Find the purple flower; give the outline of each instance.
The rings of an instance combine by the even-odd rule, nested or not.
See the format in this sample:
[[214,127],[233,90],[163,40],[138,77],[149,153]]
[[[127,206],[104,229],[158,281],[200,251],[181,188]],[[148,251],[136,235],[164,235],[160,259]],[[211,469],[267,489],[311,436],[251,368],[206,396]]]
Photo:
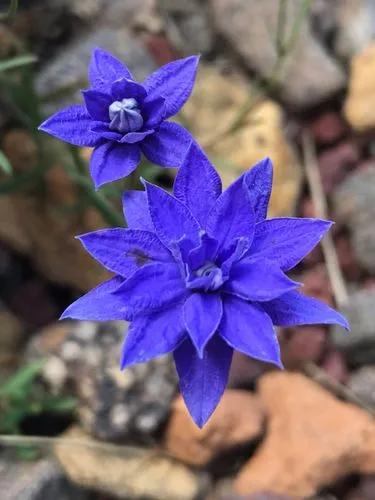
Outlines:
[[94,49],[89,69],[89,79],[91,88],[82,92],[85,104],[70,106],[56,113],[41,125],[39,129],[74,145],[94,147],[90,167],[91,175],[97,188],[106,183],[128,176],[139,164],[142,152],[150,161],[164,167],[179,167],[193,138],[180,124],[164,121],[177,113],[187,100],[192,90],[196,74],[199,58],[195,56],[171,62],[153,73],[141,84],[135,82],[127,67],[109,53],[101,49]]
[[130,228],[102,230],[84,235],[79,238],[88,252],[116,276],[73,303],[63,314],[64,318],[103,320],[124,319],[132,321],[123,349],[122,367],[147,361],[154,357],[173,351],[182,393],[192,417],[199,426],[203,426],[217,405],[226,386],[233,348],[259,360],[281,366],[279,345],[273,325],[291,326],[300,324],[337,323],[347,328],[348,324],[343,316],[318,300],[304,296],[296,290],[301,285],[287,277],[285,272],[290,270],[316,245],[331,226],[331,222],[317,219],[279,218],[265,220],[272,184],[272,165],[269,159],[262,160],[222,193],[220,178],[209,161],[196,144],[192,143],[176,178],[173,195],[145,181],[145,191],[131,191],[124,194],[125,215]]

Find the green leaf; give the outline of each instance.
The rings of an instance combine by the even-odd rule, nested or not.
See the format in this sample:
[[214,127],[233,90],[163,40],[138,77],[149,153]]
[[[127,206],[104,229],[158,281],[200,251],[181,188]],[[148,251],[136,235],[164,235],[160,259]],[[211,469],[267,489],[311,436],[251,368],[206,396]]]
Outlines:
[[8,59],[2,60],[0,62],[0,72],[6,71],[11,69],[15,69],[26,65],[31,64],[37,61],[37,59],[34,55],[22,55]]
[[9,161],[3,152],[0,149],[0,167],[3,171],[5,173],[8,175],[12,174],[13,170],[11,165]]
[[14,17],[16,15],[18,8],[18,0],[10,0],[10,4],[7,12],[3,14],[0,15],[0,21],[5,19]]
[[8,397],[16,399],[23,398],[27,396],[32,384],[41,371],[44,364],[44,360],[40,360],[31,363],[23,367],[19,370],[3,384],[0,388],[0,397]]

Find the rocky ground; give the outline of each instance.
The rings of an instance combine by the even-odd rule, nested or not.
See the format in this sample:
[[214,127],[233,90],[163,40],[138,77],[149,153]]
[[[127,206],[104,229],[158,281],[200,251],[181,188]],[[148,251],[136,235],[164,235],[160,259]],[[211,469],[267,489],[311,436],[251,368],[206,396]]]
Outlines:
[[[0,60],[31,51],[39,60],[27,76],[29,85],[32,79],[44,114],[80,97],[78,90],[86,85],[86,69],[92,47],[101,46],[123,58],[140,80],[157,66],[181,55],[203,54],[195,91],[179,117],[192,131],[216,164],[226,184],[262,157],[271,156],[275,167],[275,185],[270,208],[270,216],[295,215],[310,217],[319,215],[319,205],[307,180],[303,158],[303,137],[307,132],[316,146],[318,171],[330,217],[336,221],[329,260],[337,258],[344,283],[341,293],[322,248],[315,249],[296,270],[305,292],[341,308],[349,316],[352,332],[317,325],[279,330],[285,371],[280,372],[236,354],[228,388],[214,416],[202,431],[193,426],[178,392],[177,379],[169,357],[119,372],[118,363],[126,323],[55,322],[69,301],[105,278],[102,270],[82,251],[74,235],[108,225],[63,168],[70,154],[58,143],[30,132],[18,111],[32,112],[26,102],[15,108],[0,94],[0,148],[11,161],[16,182],[0,174],[0,372],[4,380],[18,368],[39,360],[46,360],[34,384],[56,398],[75,397],[77,402],[75,413],[42,412],[21,422],[21,432],[59,438],[38,443],[38,459],[30,462],[15,460],[13,447],[0,447],[0,483],[4,500],[87,499],[222,500],[373,500],[375,496],[375,249],[375,3],[371,0],[312,0],[310,13],[295,24],[302,1],[286,1],[285,33],[298,32],[274,77],[279,58],[274,38],[278,21],[278,3],[274,0],[47,0],[25,2],[12,22],[0,24]],[[240,127],[225,133],[239,111],[248,107]],[[173,173],[158,177],[158,181],[169,187]],[[85,162],[91,152],[82,150],[81,159]],[[50,168],[42,169],[47,156]]]

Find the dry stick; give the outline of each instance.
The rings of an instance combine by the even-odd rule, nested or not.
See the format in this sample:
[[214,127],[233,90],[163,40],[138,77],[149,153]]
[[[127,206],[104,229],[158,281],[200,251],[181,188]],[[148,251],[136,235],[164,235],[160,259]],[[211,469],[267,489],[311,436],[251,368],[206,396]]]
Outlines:
[[[316,214],[319,218],[328,219],[328,213],[327,204],[322,185],[317,159],[315,146],[312,138],[308,132],[304,132],[302,137],[303,149],[303,158],[306,175]],[[341,271],[337,255],[332,236],[329,232],[321,242],[324,257],[335,300],[337,304],[340,308],[344,307],[349,303],[348,294],[343,275]],[[306,363],[303,368],[304,372],[315,381],[336,395],[360,407],[375,417],[375,409],[366,403],[347,387],[336,381],[314,363]]]

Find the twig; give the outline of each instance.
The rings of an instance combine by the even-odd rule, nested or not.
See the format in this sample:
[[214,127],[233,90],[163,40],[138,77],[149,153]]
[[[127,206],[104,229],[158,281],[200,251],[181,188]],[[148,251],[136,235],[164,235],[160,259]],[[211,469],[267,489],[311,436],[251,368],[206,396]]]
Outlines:
[[[309,133],[305,131],[302,138],[303,144],[303,151],[304,163],[308,184],[316,212],[318,217],[324,219],[328,219],[328,211],[327,204],[323,189],[318,166],[316,152],[314,143]],[[341,271],[332,236],[329,232],[321,243],[329,277],[332,287],[336,303],[341,308],[349,304],[348,294],[343,275]]]

